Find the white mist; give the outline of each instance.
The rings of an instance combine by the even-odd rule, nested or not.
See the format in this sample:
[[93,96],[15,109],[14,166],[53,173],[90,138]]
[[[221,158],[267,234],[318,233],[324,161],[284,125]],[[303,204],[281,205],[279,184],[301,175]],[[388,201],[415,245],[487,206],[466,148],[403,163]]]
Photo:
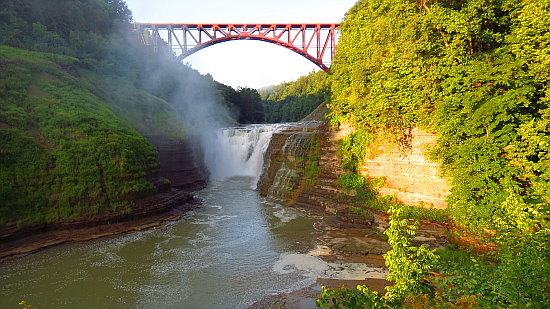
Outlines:
[[273,124],[271,125],[250,125],[245,127],[225,128],[216,131],[207,142],[203,144],[205,152],[205,163],[209,170],[211,179],[219,180],[231,177],[240,176],[246,176],[254,178],[252,187],[255,188],[263,168],[264,158],[264,154],[270,142],[272,135],[282,124]]

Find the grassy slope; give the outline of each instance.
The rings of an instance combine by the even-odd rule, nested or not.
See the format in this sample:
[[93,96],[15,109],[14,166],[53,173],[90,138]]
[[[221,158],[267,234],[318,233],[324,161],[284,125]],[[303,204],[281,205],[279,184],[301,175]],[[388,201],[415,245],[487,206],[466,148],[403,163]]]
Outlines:
[[158,166],[156,150],[130,124],[145,134],[175,136],[183,134],[168,104],[119,81],[112,81],[79,68],[78,59],[51,54],[31,52],[0,45],[0,226],[13,224],[24,225],[46,222],[53,222],[95,215],[102,212],[127,212],[131,210],[133,199],[152,193],[153,187],[145,178]]

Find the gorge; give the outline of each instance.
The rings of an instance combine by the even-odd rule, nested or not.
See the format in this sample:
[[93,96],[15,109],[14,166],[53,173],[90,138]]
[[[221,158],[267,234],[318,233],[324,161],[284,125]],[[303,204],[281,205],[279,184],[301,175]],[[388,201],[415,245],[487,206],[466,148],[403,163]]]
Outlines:
[[[193,196],[202,202],[198,208],[188,211],[182,219],[147,230],[91,243],[66,244],[0,264],[0,283],[3,287],[0,306],[8,306],[22,299],[47,307],[76,306],[92,307],[113,306],[124,308],[178,308],[182,306],[196,308],[216,308],[220,307],[243,308],[272,295],[291,292],[324,284],[367,284],[382,291],[387,273],[381,255],[390,248],[384,240],[373,234],[377,226],[386,226],[385,218],[378,216],[378,222],[350,211],[353,200],[349,191],[338,185],[339,162],[334,142],[326,138],[343,132],[332,129],[322,121],[226,128],[219,130],[209,143],[210,155],[210,183]],[[184,170],[177,160],[190,154],[188,149],[177,143],[157,140],[161,161],[160,174],[171,180],[172,185],[187,189],[194,188],[203,181],[198,169]],[[433,240],[435,245],[445,243],[441,235],[426,231],[418,235]],[[314,296],[296,298],[312,306]],[[85,291],[91,288],[97,289],[93,296]],[[27,278],[32,278],[32,286],[28,284]]]
[[[301,210],[285,207],[259,196],[254,188],[261,171],[263,156],[273,132],[289,126],[295,130],[304,124],[256,126],[220,130],[215,147],[225,147],[228,157],[221,157],[222,151],[217,152],[216,162],[224,162],[223,168],[218,165],[212,172],[215,176],[206,188],[195,195],[203,204],[182,219],[160,228],[92,243],[63,245],[0,264],[0,283],[3,287],[0,299],[0,306],[8,307],[22,299],[48,307],[82,306],[87,307],[114,306],[124,308],[178,308],[182,306],[197,308],[230,307],[234,308],[245,307],[263,296],[291,291],[311,285],[318,277],[335,278],[357,278],[363,276],[364,268],[354,270],[348,266],[336,271],[336,266],[306,254],[318,244],[315,237],[320,233],[314,229],[315,215],[309,215]],[[87,292],[91,288],[96,289],[93,295]],[[33,278],[29,286],[28,278]]]
[[[181,62],[171,48],[186,50],[170,27],[186,33],[185,23],[166,24],[169,37],[165,42],[153,24],[139,30],[124,0],[5,0],[0,10],[0,287],[0,307],[126,307],[130,308],[229,307],[245,308],[290,307],[475,308],[550,308],[550,148],[549,67],[550,0],[459,1],[357,0],[329,40],[339,39],[329,73],[318,71],[293,81],[260,89],[227,86]],[[278,58],[243,51],[234,57],[220,56],[232,83],[248,64],[277,63]],[[216,31],[244,28],[237,39],[261,39],[247,31],[252,24],[189,24],[218,44],[232,36],[216,37]],[[322,24],[292,24],[260,24],[256,29],[288,34],[288,43],[293,45],[291,30],[301,30],[301,43]],[[322,62],[321,39],[317,37],[317,60]],[[249,77],[274,74],[273,66]],[[194,42],[210,49],[208,42],[196,37]],[[242,7],[223,2],[242,14]]]

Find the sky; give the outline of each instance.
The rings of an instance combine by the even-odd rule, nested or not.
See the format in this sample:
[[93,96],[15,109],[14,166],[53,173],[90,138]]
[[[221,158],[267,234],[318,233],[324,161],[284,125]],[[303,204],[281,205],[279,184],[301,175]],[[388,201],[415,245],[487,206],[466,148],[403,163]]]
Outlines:
[[[356,0],[154,0],[125,0],[132,13],[135,22],[219,23],[340,23],[344,18],[347,11],[355,4]],[[240,87],[260,88],[285,82],[294,81],[310,72],[320,70],[317,66],[305,58],[285,48],[270,43],[259,41],[231,41],[214,45],[201,50],[182,61],[186,63],[203,74],[211,74],[215,80],[235,88]]]

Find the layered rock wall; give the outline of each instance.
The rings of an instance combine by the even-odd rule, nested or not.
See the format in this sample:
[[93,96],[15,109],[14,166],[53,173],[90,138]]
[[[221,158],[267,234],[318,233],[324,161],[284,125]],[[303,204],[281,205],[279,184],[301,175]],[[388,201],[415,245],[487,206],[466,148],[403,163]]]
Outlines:
[[[296,140],[297,131],[285,131],[274,134],[264,160],[266,164],[258,187],[261,195],[279,199],[284,205],[318,209],[355,220],[355,216],[350,214],[350,208],[354,203],[354,191],[344,189],[339,183],[339,178],[344,172],[337,154],[339,140],[356,131],[350,124],[343,124],[337,129],[331,128],[325,122],[315,128],[316,135],[308,131],[306,139],[301,139],[302,144],[314,138],[319,145],[315,154],[318,173],[313,177],[306,175],[307,165],[313,163],[302,158],[308,155],[304,154],[305,144],[301,147],[288,147],[289,138]],[[446,180],[440,176],[439,164],[429,161],[425,155],[428,145],[433,145],[436,140],[435,135],[414,128],[411,133],[408,147],[404,149],[389,143],[379,147],[369,149],[364,165],[360,167],[360,174],[370,178],[385,177],[385,185],[379,189],[379,195],[394,195],[401,203],[409,205],[425,205],[441,208],[446,208],[445,199],[449,192],[449,187]]]
[[411,131],[407,145],[405,147],[386,143],[378,147],[371,147],[368,151],[364,164],[360,168],[359,173],[370,178],[384,177],[385,181],[384,186],[378,189],[380,195],[393,195],[402,203],[408,205],[425,205],[437,208],[447,208],[446,198],[450,191],[448,183],[441,175],[438,163],[429,160],[425,154],[429,147],[436,143],[436,135],[416,128]]
[[[265,155],[264,163],[266,162],[258,187],[261,195],[277,199],[285,205],[324,211],[339,217],[344,221],[355,223],[368,223],[369,219],[350,212],[350,207],[353,203],[353,191],[343,189],[338,183],[339,176],[344,173],[337,155],[339,131],[331,130],[326,123],[320,123],[310,132],[286,131],[274,133],[269,147]],[[301,145],[295,145],[297,140]],[[296,138],[297,134],[303,138]],[[311,167],[312,163],[317,167]],[[312,174],[312,170],[317,172]],[[315,145],[312,149],[311,145]]]

